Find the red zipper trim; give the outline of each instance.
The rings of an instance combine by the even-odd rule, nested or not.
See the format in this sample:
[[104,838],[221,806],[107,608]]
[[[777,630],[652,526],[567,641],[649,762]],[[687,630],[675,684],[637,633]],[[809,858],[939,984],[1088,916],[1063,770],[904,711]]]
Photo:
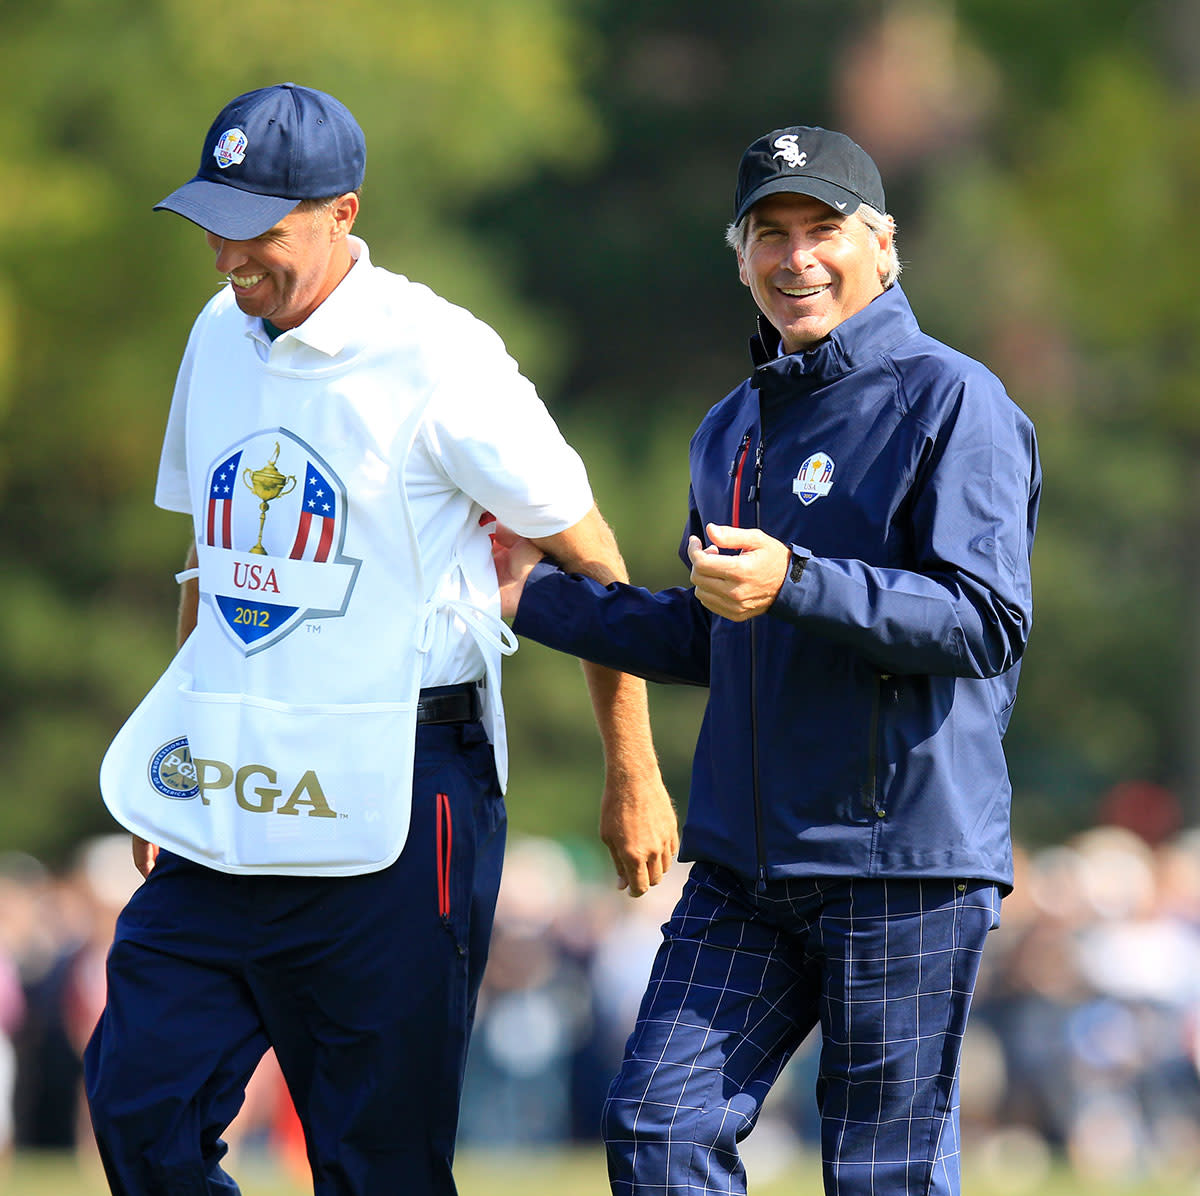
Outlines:
[[733,469],[734,479],[731,518],[731,526],[738,528],[740,515],[740,499],[744,468],[751,440],[751,432],[747,430],[735,457]]
[[437,800],[436,837],[438,881],[438,915],[444,918],[450,916],[450,869],[452,850],[452,821],[448,795],[439,792]]

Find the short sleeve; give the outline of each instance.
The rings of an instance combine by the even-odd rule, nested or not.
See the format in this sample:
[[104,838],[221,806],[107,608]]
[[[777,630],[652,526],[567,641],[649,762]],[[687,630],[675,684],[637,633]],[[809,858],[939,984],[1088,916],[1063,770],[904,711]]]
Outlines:
[[155,504],[166,510],[192,514],[192,502],[188,479],[186,455],[186,433],[187,399],[193,361],[195,333],[193,329],[177,375],[161,453],[155,493]]
[[523,376],[494,331],[475,321],[470,344],[442,378],[427,411],[423,430],[431,456],[456,486],[520,535],[536,538],[555,534],[576,524],[591,508],[593,499],[584,464],[576,451],[567,443],[532,383]]

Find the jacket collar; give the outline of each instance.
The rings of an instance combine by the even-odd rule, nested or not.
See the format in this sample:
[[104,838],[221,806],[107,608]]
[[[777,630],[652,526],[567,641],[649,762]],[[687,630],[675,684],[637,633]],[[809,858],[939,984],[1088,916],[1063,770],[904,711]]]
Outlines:
[[759,316],[758,333],[750,339],[750,351],[755,368],[750,384],[758,389],[775,381],[785,384],[804,378],[814,382],[830,381],[881,356],[897,344],[920,330],[907,299],[898,284],[894,284],[864,308],[836,327],[830,335],[813,347],[800,353],[779,356],[780,334],[763,317]]

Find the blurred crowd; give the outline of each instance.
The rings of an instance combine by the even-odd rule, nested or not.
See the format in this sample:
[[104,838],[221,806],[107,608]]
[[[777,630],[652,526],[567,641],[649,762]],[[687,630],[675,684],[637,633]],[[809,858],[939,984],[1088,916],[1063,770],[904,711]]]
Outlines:
[[[1103,823],[1053,847],[1017,851],[1017,881],[985,956],[962,1068],[963,1126],[968,1149],[1037,1178],[1054,1158],[1106,1179],[1200,1175],[1200,831],[1159,815],[1173,807],[1167,793],[1133,784],[1111,794]],[[595,1141],[605,1090],[618,1064],[661,933],[687,872],[681,864],[642,900],[629,900],[594,865],[555,841],[519,837],[511,843],[468,1067],[460,1134],[462,1147],[518,1149]],[[125,834],[100,837],[83,845],[72,869],[56,875],[28,856],[0,854],[0,1155],[25,1148],[93,1151],[80,1095],[80,1053],[103,1002],[103,963],[116,915],[137,882]],[[791,1063],[744,1148],[759,1178],[816,1148],[816,1042],[810,1038]],[[303,1144],[278,1070],[269,1056],[256,1076],[241,1114],[228,1135],[233,1151],[255,1152],[304,1174]]]

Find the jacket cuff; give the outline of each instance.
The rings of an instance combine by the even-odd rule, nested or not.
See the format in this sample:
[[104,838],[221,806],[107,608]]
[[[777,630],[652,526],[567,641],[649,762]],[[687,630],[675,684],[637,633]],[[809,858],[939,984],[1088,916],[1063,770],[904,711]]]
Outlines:
[[[555,608],[553,598],[554,579],[561,578],[562,574],[559,565],[549,558],[545,558],[533,567],[526,580],[516,614],[511,624],[513,632],[519,636],[535,640],[539,640],[539,628],[555,621]],[[539,584],[549,581],[549,585],[543,584],[539,590]]]
[[791,556],[782,586],[773,604],[768,612],[796,622],[804,613],[802,578],[812,555],[809,549],[793,544],[790,547]]

